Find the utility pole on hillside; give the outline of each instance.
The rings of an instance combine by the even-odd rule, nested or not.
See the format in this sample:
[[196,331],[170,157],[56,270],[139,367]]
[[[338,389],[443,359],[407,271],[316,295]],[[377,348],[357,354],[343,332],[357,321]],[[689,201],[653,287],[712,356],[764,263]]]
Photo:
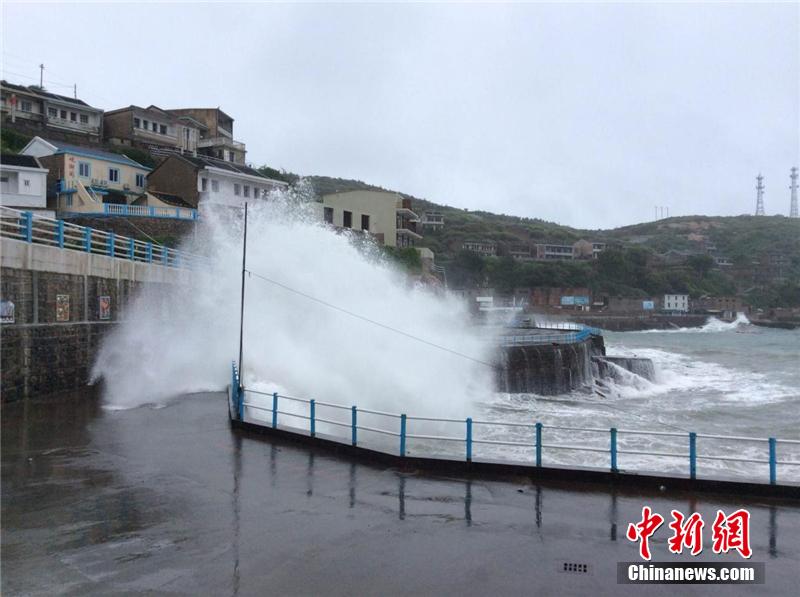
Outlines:
[[800,217],[800,213],[798,211],[798,199],[797,195],[798,185],[798,167],[792,167],[790,171],[790,186],[791,196],[789,217],[796,218]]
[[764,191],[763,177],[761,173],[759,173],[756,179],[757,180],[757,184],[756,188],[757,192],[757,199],[755,215],[758,216],[765,216],[763,195]]
[[42,88],[43,88],[43,72],[45,67],[43,63],[42,62],[39,66],[40,70],[40,83],[39,87]]

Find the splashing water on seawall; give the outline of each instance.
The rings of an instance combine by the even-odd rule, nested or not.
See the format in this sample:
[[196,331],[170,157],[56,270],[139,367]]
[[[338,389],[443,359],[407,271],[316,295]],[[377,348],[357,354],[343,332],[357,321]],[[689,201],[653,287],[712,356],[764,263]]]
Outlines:
[[[247,278],[243,377],[246,385],[296,396],[395,412],[411,412],[433,416],[465,416],[474,400],[493,392],[491,368],[337,311],[252,275]],[[185,241],[183,250],[208,255],[208,268],[193,273],[191,286],[160,289],[148,285],[125,310],[122,323],[105,339],[93,369],[93,378],[105,380],[105,404],[112,408],[128,408],[147,403],[157,403],[186,392],[224,388],[229,381],[231,361],[238,356],[239,313],[242,248],[241,212],[218,215],[206,214],[195,238]],[[467,314],[461,302],[409,284],[408,279],[389,264],[375,245],[357,248],[351,234],[337,234],[314,219],[312,206],[289,192],[272,194],[269,201],[249,206],[247,269],[261,276],[429,342],[485,362],[492,361],[491,347],[466,324]]]
[[750,321],[745,314],[740,312],[733,321],[727,322],[714,317],[709,317],[705,324],[701,327],[693,328],[685,327],[663,330],[665,329],[659,329],[642,330],[631,333],[645,334],[650,333],[656,333],[660,334],[667,333],[708,333],[723,332],[735,330],[742,326],[750,325]]

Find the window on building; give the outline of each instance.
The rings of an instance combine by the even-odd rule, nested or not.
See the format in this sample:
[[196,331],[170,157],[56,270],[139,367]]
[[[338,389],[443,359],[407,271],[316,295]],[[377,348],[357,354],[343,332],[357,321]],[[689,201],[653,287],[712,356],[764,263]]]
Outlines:
[[243,196],[245,197],[249,197],[250,188],[249,185],[244,185],[243,188]]
[[79,175],[80,177],[89,178],[91,175],[91,164],[88,162],[79,162],[78,167]]
[[24,186],[26,187],[30,187],[30,180],[28,179],[24,179]]
[[60,110],[60,118],[66,120],[67,118],[67,111],[65,110]]
[[368,231],[369,231],[370,227],[370,216],[368,215],[362,214],[361,219],[361,230]]
[[344,211],[343,214],[343,226],[347,228],[352,228],[352,212],[348,211]]
[[58,111],[56,108],[50,107],[48,109],[48,116],[51,118],[57,118],[58,116]]
[[211,182],[211,186],[212,192],[218,192],[219,190],[219,182],[216,180],[212,180]]
[[258,197],[259,199],[259,194],[260,190],[256,187],[253,187],[253,197],[257,199]]
[[109,171],[109,181],[114,182],[119,182],[119,169],[115,168],[110,168]]
[[240,184],[236,183],[234,183],[234,194],[237,196],[241,195],[240,194]]
[[80,122],[82,124],[88,124],[89,120],[88,115],[84,114],[80,114],[80,118],[79,116]]
[[206,192],[207,190],[207,182],[208,182],[206,178],[201,178],[201,190],[202,192]]
[[29,101],[24,100],[20,102],[20,107],[21,111],[26,112],[31,112],[32,110],[32,105],[30,101]]
[[70,121],[75,122],[77,121],[77,113],[74,112],[70,112]]
[[134,128],[141,128],[141,120],[138,118],[134,118],[133,120],[133,124]]
[[149,122],[148,120],[144,120],[142,121],[143,125],[143,129],[148,130],[149,128]]
[[160,125],[159,130],[160,128],[160,134],[165,135],[167,134],[167,126],[165,125]]
[[156,122],[152,122],[151,125],[151,129],[153,132],[157,132],[158,128],[158,124]]
[[324,221],[327,223],[332,224],[333,222],[333,215],[334,211],[332,207],[324,207]]
[[142,188],[145,186],[145,175],[143,174],[136,174],[136,179],[135,177],[137,187]]

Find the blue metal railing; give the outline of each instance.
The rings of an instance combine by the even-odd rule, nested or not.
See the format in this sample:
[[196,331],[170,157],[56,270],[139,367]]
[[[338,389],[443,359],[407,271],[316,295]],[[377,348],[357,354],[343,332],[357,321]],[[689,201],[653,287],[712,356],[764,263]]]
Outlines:
[[511,335],[500,336],[499,343],[502,346],[520,346],[536,344],[568,344],[582,342],[588,339],[592,336],[602,336],[602,330],[587,326],[583,326],[579,329],[566,333]]
[[75,225],[63,220],[57,220],[40,216],[28,211],[22,211],[0,206],[0,237],[13,239],[35,244],[41,244],[68,250],[74,250],[139,262],[156,263],[170,267],[191,269],[205,260],[203,258],[189,253],[119,235],[112,232]]
[[[301,398],[243,388],[238,392],[239,377],[234,364],[231,383],[238,391],[230,393],[240,421],[314,436],[318,435],[317,427],[319,423],[329,424],[334,431],[332,439],[355,446],[364,445],[359,430],[395,438],[394,450],[386,443],[370,445],[371,449],[407,456],[409,440],[419,441],[461,443],[464,450],[462,458],[468,462],[473,462],[477,446],[506,446],[523,449],[534,457],[535,467],[542,467],[545,454],[572,451],[606,454],[606,470],[613,472],[650,472],[631,461],[625,468],[620,467],[620,457],[644,456],[682,460],[686,463],[686,471],[691,479],[698,479],[698,461],[712,461],[767,465],[769,484],[777,484],[779,467],[800,467],[800,440],[733,436],[610,428],[589,428],[514,422],[410,416],[405,413],[392,413]],[[545,431],[567,431],[571,437],[578,433],[589,433],[599,440],[605,435],[606,446],[590,445],[586,442],[566,443],[545,443]],[[462,424],[463,434],[450,436],[425,433],[409,433],[409,425],[411,423]],[[475,427],[485,428],[492,427],[517,428],[530,435],[527,441],[509,438],[495,439],[475,437]],[[645,439],[649,443],[655,438],[666,438],[683,446],[688,451],[658,451],[651,448],[634,449],[636,437]],[[733,456],[727,454],[742,454],[741,444],[762,444],[766,449],[766,458]],[[391,428],[362,424],[362,414],[398,420]],[[727,447],[724,454],[708,451],[702,454],[698,453],[698,439],[703,439],[704,447],[708,450],[718,441],[726,441],[737,447]],[[349,420],[319,417],[319,407],[350,412]],[[294,418],[308,421],[308,429],[277,422],[279,413],[290,420]],[[793,460],[778,460],[778,446],[792,451]],[[254,396],[264,396],[271,399],[271,404],[266,406],[247,399]],[[296,411],[280,405],[284,402],[309,406]],[[270,423],[256,415],[260,412],[271,416]],[[346,430],[346,435],[335,434],[335,428]],[[625,436],[627,442],[620,444],[619,436]],[[767,474],[761,474],[757,480],[766,480]],[[554,435],[552,441],[559,441]],[[524,462],[518,459],[510,462]]]

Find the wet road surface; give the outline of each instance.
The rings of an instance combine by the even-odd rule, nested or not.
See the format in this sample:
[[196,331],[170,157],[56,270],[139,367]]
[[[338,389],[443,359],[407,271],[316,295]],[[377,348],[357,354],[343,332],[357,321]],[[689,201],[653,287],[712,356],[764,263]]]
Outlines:
[[[86,396],[2,406],[2,591],[4,595],[74,594],[255,595],[426,595],[743,594],[794,595],[800,580],[800,504],[795,502],[629,492],[551,484],[537,486],[524,479],[493,481],[439,478],[361,464],[262,437],[249,437],[228,427],[224,394],[203,394],[179,398],[163,408],[143,407],[127,411],[103,411],[97,400]],[[627,523],[639,520],[645,504],[669,519],[670,509],[702,512],[709,528],[717,507],[729,512],[743,506],[752,512],[752,562],[766,562],[765,586],[633,586],[616,584],[616,562],[638,560],[638,547],[625,538]],[[652,541],[653,560],[692,561],[688,556],[669,556],[666,541],[669,534],[665,524]],[[701,560],[743,562],[736,554],[711,554],[709,532]],[[588,573],[563,572],[564,562],[588,564]]]

